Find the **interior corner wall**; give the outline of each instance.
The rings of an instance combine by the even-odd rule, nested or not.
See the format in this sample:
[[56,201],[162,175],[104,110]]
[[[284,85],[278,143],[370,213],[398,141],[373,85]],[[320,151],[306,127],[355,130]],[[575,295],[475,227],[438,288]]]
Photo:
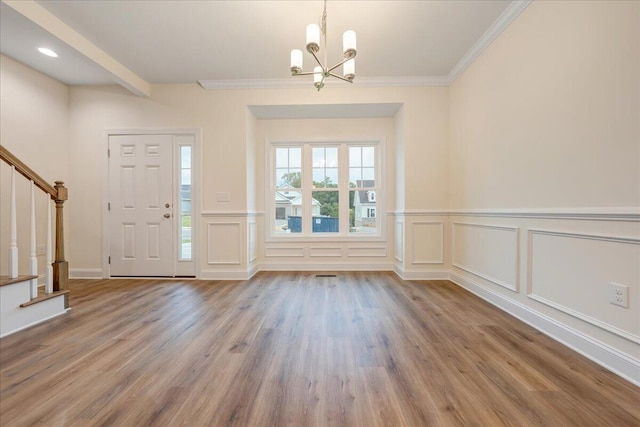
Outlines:
[[[640,224],[640,2],[609,1],[539,2],[532,2],[450,87],[450,203],[451,277],[456,282],[531,323],[570,346],[638,384],[640,378]],[[625,285],[629,290],[628,308],[609,303],[610,283]]]
[[[54,80],[4,55],[0,55],[0,143],[53,186],[55,180],[69,181],[69,162],[68,158],[69,144],[69,87]],[[19,256],[19,274],[29,274],[30,239],[30,193],[28,181],[16,172],[17,229]],[[10,168],[5,162],[0,162],[0,189],[1,193],[0,214],[0,274],[8,274],[8,253],[10,230],[9,217],[10,201]],[[36,245],[46,244],[46,217],[47,197],[42,191],[35,189],[36,209]],[[38,256],[39,273],[43,274],[46,260],[46,256]],[[65,205],[66,213],[72,208],[73,202],[69,201]],[[65,217],[65,228],[68,234],[68,221]]]

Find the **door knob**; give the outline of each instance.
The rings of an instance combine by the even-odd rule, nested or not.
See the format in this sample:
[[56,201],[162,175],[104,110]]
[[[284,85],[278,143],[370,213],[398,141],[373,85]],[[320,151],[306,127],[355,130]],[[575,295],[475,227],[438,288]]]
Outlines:
[[164,216],[164,218],[170,218],[171,216],[171,214],[167,213],[165,213]]
[[170,204],[169,203],[165,203],[165,208],[170,208]]

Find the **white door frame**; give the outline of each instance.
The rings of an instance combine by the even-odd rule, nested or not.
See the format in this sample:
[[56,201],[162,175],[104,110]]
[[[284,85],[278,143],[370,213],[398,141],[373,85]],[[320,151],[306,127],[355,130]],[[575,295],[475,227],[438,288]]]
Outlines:
[[[194,263],[196,280],[201,277],[200,253],[201,199],[202,192],[201,187],[201,128],[137,128],[135,129],[108,129],[103,132],[104,146],[102,187],[102,205],[101,210],[102,214],[102,278],[110,278],[110,272],[109,258],[110,246],[109,217],[108,211],[109,195],[109,160],[108,153],[110,136],[121,135],[190,135],[194,137],[192,152],[192,232],[192,258]],[[179,160],[179,156],[175,156],[177,146],[174,141],[173,151],[174,155],[174,168]],[[179,203],[174,203],[174,218],[178,212]],[[174,262],[177,263],[177,252],[174,250]],[[178,187],[172,190],[180,192]],[[180,221],[175,221],[176,227]]]

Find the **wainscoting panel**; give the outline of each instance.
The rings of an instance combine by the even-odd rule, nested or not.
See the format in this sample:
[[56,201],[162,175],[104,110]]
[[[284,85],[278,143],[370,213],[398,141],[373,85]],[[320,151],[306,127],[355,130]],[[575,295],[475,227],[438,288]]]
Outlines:
[[305,257],[305,247],[265,247],[265,257],[269,258],[272,257]]
[[241,264],[241,233],[240,222],[209,222],[207,225],[207,264]]
[[514,292],[519,292],[519,236],[518,227],[468,223],[452,222],[452,265]]
[[351,247],[347,248],[347,257],[387,257],[387,249],[383,246],[379,247],[375,247],[371,246],[372,247]]
[[411,232],[412,242],[412,264],[444,264],[444,223],[441,221],[415,221],[411,223],[412,234]]
[[341,247],[309,247],[309,257],[342,257],[343,252]]
[[[529,249],[527,283],[528,297],[634,342],[640,343],[640,320],[638,309],[640,303],[640,240],[631,238],[530,229],[528,235]],[[614,305],[609,302],[609,283],[629,286],[629,308]]]

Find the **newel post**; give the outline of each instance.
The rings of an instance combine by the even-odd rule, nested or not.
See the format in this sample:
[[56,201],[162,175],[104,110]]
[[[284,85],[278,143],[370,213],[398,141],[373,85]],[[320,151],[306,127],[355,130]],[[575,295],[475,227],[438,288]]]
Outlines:
[[[53,291],[68,290],[69,267],[64,254],[64,242],[63,209],[64,202],[68,199],[68,192],[62,181],[55,181],[55,188],[57,191],[57,197],[55,198],[56,210],[56,229],[55,252],[55,260],[53,264]],[[65,296],[65,308],[69,308],[68,297],[68,293]]]

